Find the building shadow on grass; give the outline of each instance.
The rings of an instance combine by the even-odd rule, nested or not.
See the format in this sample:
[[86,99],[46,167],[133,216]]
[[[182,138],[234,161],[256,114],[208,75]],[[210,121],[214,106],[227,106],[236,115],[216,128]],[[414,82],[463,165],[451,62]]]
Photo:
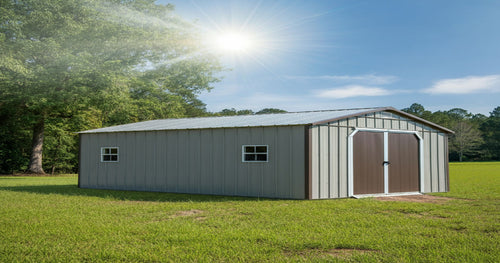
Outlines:
[[217,202],[242,201],[276,200],[277,199],[257,198],[248,197],[228,196],[213,195],[191,194],[156,192],[131,191],[127,190],[111,190],[91,189],[79,188],[73,184],[67,184],[65,185],[46,185],[6,186],[0,187],[0,190],[41,194],[55,194],[71,196],[85,196],[124,201],[165,202]]

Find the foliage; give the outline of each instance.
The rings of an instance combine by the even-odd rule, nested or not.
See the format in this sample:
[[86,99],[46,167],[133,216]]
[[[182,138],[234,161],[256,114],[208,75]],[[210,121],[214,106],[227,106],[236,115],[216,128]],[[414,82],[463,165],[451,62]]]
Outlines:
[[234,108],[230,108],[232,109],[224,109],[219,112],[214,113],[214,115],[219,116],[228,116],[245,115],[251,115],[255,113],[253,111],[248,109],[241,110],[237,110]]
[[[74,167],[76,152],[76,139],[71,133],[84,129],[158,118],[196,116],[205,113],[205,106],[197,97],[199,93],[212,89],[211,84],[219,80],[215,74],[222,69],[216,59],[204,51],[195,28],[174,14],[172,5],[162,5],[153,0],[134,0],[130,1],[108,0],[28,0],[22,1],[0,0],[0,110],[3,122],[0,137],[8,137],[5,141],[14,141],[15,147],[22,143],[24,152],[27,132],[34,138],[41,134],[41,139],[37,144],[41,147],[46,134],[45,154],[50,160],[44,163],[45,167],[53,168],[56,162],[63,163],[59,168],[66,170]],[[10,161],[3,162],[0,170],[9,172],[26,169],[23,160],[26,156],[18,153],[14,146],[9,146],[0,153],[2,157],[9,156]],[[88,117],[81,125],[71,119],[80,119],[81,115]],[[20,138],[9,135],[19,131],[24,136]],[[29,171],[38,164],[29,163]],[[7,114],[12,108],[17,114]],[[20,117],[23,123],[16,123]]]
[[0,174],[5,174],[13,172],[9,167],[18,167],[18,169],[27,169],[30,150],[30,145],[31,141],[29,132],[24,129],[24,122],[25,124],[24,116],[17,111],[16,108],[5,104],[0,107]]
[[496,160],[500,160],[500,107],[496,107],[490,114],[490,116],[488,119],[481,123],[480,129],[483,134],[484,142],[483,149],[485,149],[486,155],[489,159]]
[[456,133],[450,136],[449,148],[451,161],[490,160],[500,160],[500,107],[498,107],[487,117],[481,114],[473,114],[464,109],[456,108],[446,111],[440,111],[432,112],[427,110],[420,104],[414,103],[408,108],[401,109],[404,111],[450,129]]
[[237,110],[234,108],[230,108],[232,109],[223,109],[222,111],[214,113],[214,115],[219,116],[229,116],[244,115],[263,114],[280,113],[284,113],[288,111],[286,111],[281,109],[273,108],[265,108],[257,112],[253,112],[253,111],[249,109]]
[[273,108],[265,108],[255,113],[256,114],[267,114],[282,113],[286,113],[287,111],[281,109]]
[[499,231],[500,163],[450,163],[450,192],[437,194],[453,198],[436,203],[420,203],[380,201],[374,199],[300,200],[274,200],[250,198],[84,189],[76,188],[76,177],[0,177],[0,226],[0,262],[28,261],[33,262],[70,261],[102,262],[106,261],[163,262],[285,262],[293,261],[336,262],[496,262],[500,258],[498,232]]

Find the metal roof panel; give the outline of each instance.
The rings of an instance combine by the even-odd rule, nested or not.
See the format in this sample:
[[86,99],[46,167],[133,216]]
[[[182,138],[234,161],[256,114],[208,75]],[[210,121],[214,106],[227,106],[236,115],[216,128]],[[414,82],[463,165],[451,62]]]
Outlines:
[[350,115],[367,111],[370,109],[365,108],[363,109],[353,109],[335,110],[285,113],[270,114],[248,115],[229,116],[207,117],[184,118],[176,119],[167,119],[153,120],[127,124],[102,128],[79,132],[82,133],[98,133],[119,132],[142,131],[170,130],[191,129],[225,128],[240,127],[280,126],[297,125],[304,125],[311,124],[334,118]]

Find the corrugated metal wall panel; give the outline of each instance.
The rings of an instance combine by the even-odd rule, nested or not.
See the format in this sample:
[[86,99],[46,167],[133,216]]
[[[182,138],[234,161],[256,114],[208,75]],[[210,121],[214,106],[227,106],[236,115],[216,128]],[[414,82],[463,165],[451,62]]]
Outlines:
[[144,134],[145,141],[144,150],[145,161],[144,164],[144,173],[143,175],[145,183],[145,189],[148,191],[155,191],[155,180],[156,174],[155,170],[156,166],[156,160],[155,156],[156,150],[156,133],[151,131],[148,135]]
[[[329,155],[330,166],[329,177],[330,182],[329,187],[329,198],[339,198],[339,173],[337,164],[339,157],[339,132],[337,127],[329,127],[329,150],[330,148]],[[364,119],[361,123],[364,124]],[[358,119],[358,125],[360,122]]]
[[376,112],[378,113],[375,113],[375,128],[382,129],[384,128],[383,124],[383,120],[380,115],[380,112]]
[[348,149],[347,138],[349,134],[349,128],[344,126],[348,124],[344,121],[339,121],[339,141],[338,139],[339,151],[338,165],[339,175],[339,197],[348,197],[348,161],[347,157]]
[[311,127],[311,143],[312,141],[311,150],[311,154],[310,152],[312,159],[311,168],[310,168],[312,172],[311,185],[311,198],[314,199],[318,199],[319,197],[319,183],[320,169],[319,164],[320,166],[319,159],[319,147],[321,143],[319,139],[319,127],[317,126],[313,126],[315,127]]
[[437,175],[438,175],[439,168],[438,166],[439,162],[437,138],[438,138],[437,133],[431,133],[430,144],[431,157],[430,161],[431,171],[431,191],[434,192],[438,192],[439,188],[439,179]]
[[330,153],[329,144],[329,138],[328,134],[329,130],[328,126],[320,126],[318,130],[319,134],[317,139],[321,142],[319,145],[319,183],[318,181],[319,187],[319,198],[329,198],[329,191],[330,179],[329,181],[330,159],[329,161],[330,156],[329,151]]
[[[249,180],[248,182],[249,173],[249,169],[255,167],[248,163],[243,163],[243,165],[236,165],[237,171],[234,175],[236,178],[236,193],[243,195],[249,195],[249,189],[253,186],[249,186]],[[236,149],[239,145],[238,151],[239,161],[240,163],[242,158],[242,153],[241,146],[250,144],[251,139],[250,138],[251,134],[249,129],[237,130],[237,144],[235,145]]]
[[289,165],[290,167],[292,177],[291,178],[291,188],[290,186],[291,193],[290,198],[299,199],[304,198],[305,194],[305,187],[304,183],[305,179],[304,177],[305,173],[305,154],[304,131],[304,127],[300,126],[291,126],[292,133],[290,137],[290,144],[292,145],[291,158]]
[[[366,122],[366,127],[369,128],[374,128],[375,126],[375,120],[373,116],[373,114],[370,114],[368,115],[364,118]],[[359,117],[362,118],[364,117]]]
[[290,129],[282,128],[277,130],[277,143],[272,147],[276,147],[274,157],[276,162],[277,172],[277,195],[279,196],[290,197],[291,193],[290,192],[291,173],[290,164],[290,153],[291,149],[290,144]]
[[[259,164],[257,165],[247,165],[246,168],[246,178],[245,178],[247,186],[246,190],[248,195],[253,196],[262,196],[262,172],[264,168],[264,164]],[[267,144],[262,140],[263,132],[262,128],[248,128],[248,136],[245,140],[244,144],[261,144],[259,145]]]
[[447,156],[446,157],[446,152],[444,148],[445,144],[444,139],[445,141],[445,135],[442,133],[438,133],[438,142],[437,140],[438,148],[438,153],[437,157],[438,161],[438,176],[439,187],[438,192],[442,192],[446,191],[446,178],[445,173],[446,175],[446,169],[445,165],[446,161],[444,160]]
[[[99,153],[97,157],[97,162],[98,168],[96,172],[97,177],[95,181],[94,180],[94,185],[97,187],[105,187],[105,182],[106,178],[102,175],[107,172],[107,167],[109,164],[114,165],[111,163],[104,163],[100,162],[100,148],[102,147],[97,147],[97,151],[95,152]],[[104,139],[107,137],[104,133],[102,136],[98,136],[97,138],[98,146],[109,146],[109,143]]]
[[[126,186],[125,179],[126,181],[126,166],[124,165],[119,165],[116,170],[117,174],[115,178],[115,183],[118,187],[123,188]],[[116,144],[119,145],[119,150],[120,152],[124,150],[125,149],[124,144],[125,140],[123,134],[116,134]],[[121,157],[123,156],[118,156]]]
[[188,146],[189,144],[188,153],[188,159],[186,160],[188,164],[188,189],[194,193],[201,193],[200,189],[201,187],[201,162],[200,155],[201,141],[201,137],[200,130],[189,130],[187,135],[188,137]]
[[224,150],[225,162],[224,171],[225,179],[224,177],[225,185],[225,194],[230,195],[237,195],[236,189],[237,183],[236,177],[237,173],[237,169],[236,162],[241,162],[241,153],[240,155],[241,148],[237,148],[237,142],[236,129],[225,129],[224,138],[225,138],[224,143]]
[[188,158],[188,152],[187,147],[188,149],[189,143],[188,132],[184,130],[177,131],[177,137],[178,144],[177,151],[177,155],[172,158],[176,158],[177,164],[177,180],[176,191],[183,192],[187,191],[189,182],[188,173],[189,162]]
[[135,168],[134,159],[135,161],[135,151],[130,150],[134,148],[135,142],[135,134],[127,135],[123,134],[123,137],[121,143],[120,153],[119,159],[120,157],[120,162],[125,162],[125,172],[124,176],[125,178],[125,182],[124,189],[132,189],[136,183]]
[[[266,169],[262,168],[262,192],[261,196],[277,196],[278,178],[278,168],[276,160],[277,150],[278,145],[270,144],[268,150],[268,155],[269,161],[266,165]],[[265,142],[272,142],[276,141],[277,137],[277,128],[273,127],[263,129],[262,134],[263,132],[262,141]]]
[[212,152],[213,152],[212,156],[213,168],[212,172],[213,176],[213,193],[216,194],[221,194],[221,195],[225,194],[225,161],[224,155],[225,156],[224,148],[225,144],[224,131],[223,129],[215,129],[211,130],[212,134]]
[[165,191],[175,192],[179,191],[178,187],[179,183],[179,157],[178,159],[179,153],[179,135],[178,131],[174,131],[167,133],[162,132],[166,138],[166,143],[164,147],[166,148],[166,154],[163,158],[165,159],[166,167],[165,166],[166,180]]
[[[165,191],[167,187],[168,183],[168,179],[167,175],[165,171],[167,163],[167,138],[164,133],[160,132],[156,132],[157,138],[157,143],[156,141],[157,149],[156,156],[159,156],[156,161],[157,179],[156,181],[158,185],[157,186],[158,191]],[[124,134],[121,135],[125,136]]]
[[432,175],[431,166],[432,161],[431,156],[431,133],[429,132],[424,132],[423,134],[424,146],[424,191],[427,192],[432,192],[432,180],[431,173]]
[[200,157],[199,164],[199,169],[200,193],[214,193],[213,186],[215,179],[213,176],[213,159],[216,154],[213,144],[212,130],[200,130],[200,142],[199,151]]

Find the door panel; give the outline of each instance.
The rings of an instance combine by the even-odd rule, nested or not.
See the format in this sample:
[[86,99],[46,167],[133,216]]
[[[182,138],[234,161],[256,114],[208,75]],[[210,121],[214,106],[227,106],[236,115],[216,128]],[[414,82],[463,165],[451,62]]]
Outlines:
[[418,139],[414,134],[396,133],[389,133],[388,137],[389,165],[389,169],[388,173],[389,177],[389,193],[400,192],[419,192],[419,144]]
[[361,131],[354,135],[353,142],[353,186],[354,194],[369,194],[384,193],[384,170],[383,166],[384,156],[384,137],[383,133],[377,132],[369,132]]

